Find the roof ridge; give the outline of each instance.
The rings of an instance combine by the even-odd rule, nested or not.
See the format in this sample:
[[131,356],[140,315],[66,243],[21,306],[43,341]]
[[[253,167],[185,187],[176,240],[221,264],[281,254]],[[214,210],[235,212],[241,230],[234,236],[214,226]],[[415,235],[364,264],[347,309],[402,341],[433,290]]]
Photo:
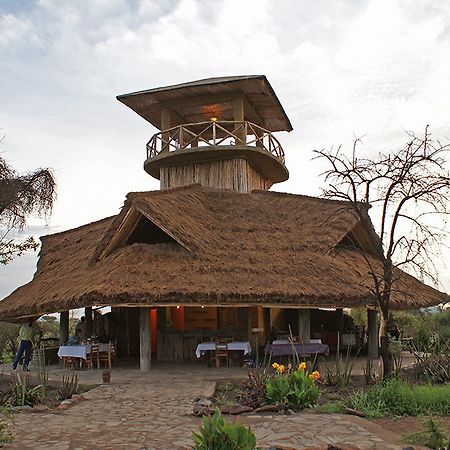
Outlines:
[[39,238],[42,242],[42,240],[50,237],[51,238],[55,236],[59,236],[68,233],[70,233],[95,224],[99,224],[102,222],[109,220],[118,216],[118,214],[116,214],[97,220],[93,221],[83,225],[58,232],[53,233],[40,236]]
[[[250,192],[251,194],[262,195],[283,196],[294,197],[298,197],[326,202],[329,203],[334,203],[347,204],[351,205],[350,201],[341,200],[315,196],[303,194],[299,194],[286,192],[272,191],[255,189]],[[357,202],[362,205],[366,205],[366,203],[362,202]],[[367,204],[369,209],[371,204]]]

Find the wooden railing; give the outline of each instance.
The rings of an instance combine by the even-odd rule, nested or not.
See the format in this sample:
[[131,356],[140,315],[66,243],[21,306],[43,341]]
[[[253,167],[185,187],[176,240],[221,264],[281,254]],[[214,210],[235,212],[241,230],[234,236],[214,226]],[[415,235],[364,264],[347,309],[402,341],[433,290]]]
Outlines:
[[147,144],[147,159],[152,158],[158,155],[162,152],[168,152],[191,148],[195,148],[207,146],[232,145],[254,146],[271,154],[284,163],[285,159],[283,148],[277,139],[267,130],[257,125],[247,121],[238,122],[232,121],[209,121],[203,122],[179,125],[160,132],[154,135]]

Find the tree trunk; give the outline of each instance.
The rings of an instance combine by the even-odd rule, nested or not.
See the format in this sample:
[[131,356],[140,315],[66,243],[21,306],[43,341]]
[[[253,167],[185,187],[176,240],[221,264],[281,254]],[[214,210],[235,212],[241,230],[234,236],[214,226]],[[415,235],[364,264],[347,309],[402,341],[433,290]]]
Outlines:
[[393,368],[391,355],[389,351],[389,344],[388,323],[390,299],[392,284],[392,271],[393,267],[390,259],[386,259],[384,262],[383,285],[384,285],[383,291],[379,300],[379,304],[381,312],[380,335],[380,354],[383,364],[383,380],[392,376]]
[[389,378],[392,374],[392,359],[389,350],[388,320],[388,316],[389,308],[382,308],[381,311],[380,334],[380,355],[382,359],[383,365],[383,379]]

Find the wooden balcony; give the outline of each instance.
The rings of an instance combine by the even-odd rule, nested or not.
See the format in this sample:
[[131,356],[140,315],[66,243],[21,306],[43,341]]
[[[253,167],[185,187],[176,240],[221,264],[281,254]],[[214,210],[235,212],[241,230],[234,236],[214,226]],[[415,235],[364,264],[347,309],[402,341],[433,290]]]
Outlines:
[[274,157],[284,165],[285,159],[283,148],[277,139],[273,136],[271,132],[249,121],[209,121],[203,122],[179,125],[160,132],[154,135],[147,144],[147,162],[164,152],[173,152],[188,149],[191,151],[197,148],[204,150],[208,147],[213,147],[216,149],[221,149],[237,147],[253,147],[260,151],[266,152]]

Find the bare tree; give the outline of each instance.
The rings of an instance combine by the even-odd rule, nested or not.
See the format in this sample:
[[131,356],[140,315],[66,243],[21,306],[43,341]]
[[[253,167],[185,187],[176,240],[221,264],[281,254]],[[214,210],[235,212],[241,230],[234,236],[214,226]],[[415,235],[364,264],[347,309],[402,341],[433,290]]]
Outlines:
[[[379,237],[374,234],[379,261],[382,267],[376,267],[365,257],[373,284],[372,291],[381,312],[380,341],[383,364],[383,376],[389,376],[392,372],[392,366],[388,348],[388,319],[391,295],[395,287],[397,268],[412,270],[423,279],[427,278],[437,283],[437,272],[433,264],[433,258],[441,247],[445,233],[445,222],[449,211],[448,198],[450,191],[450,181],[446,158],[450,149],[450,144],[443,144],[432,139],[427,126],[424,135],[420,137],[408,132],[409,140],[405,146],[398,151],[386,154],[381,153],[374,159],[357,158],[357,151],[361,141],[355,138],[351,157],[347,157],[339,146],[338,151],[328,150],[315,150],[317,158],[325,159],[331,167],[323,173],[328,186],[323,192],[325,197],[347,201],[349,205],[356,213],[367,230],[373,230],[373,222]],[[372,222],[368,214],[369,204],[377,218]]]
[[19,256],[28,250],[37,248],[38,243],[31,237],[23,241],[12,238],[10,233],[15,229],[23,229],[29,216],[35,214],[41,216],[51,212],[56,196],[56,182],[50,169],[39,169],[33,172],[20,175],[0,156],[0,264],[8,264],[14,257]]

